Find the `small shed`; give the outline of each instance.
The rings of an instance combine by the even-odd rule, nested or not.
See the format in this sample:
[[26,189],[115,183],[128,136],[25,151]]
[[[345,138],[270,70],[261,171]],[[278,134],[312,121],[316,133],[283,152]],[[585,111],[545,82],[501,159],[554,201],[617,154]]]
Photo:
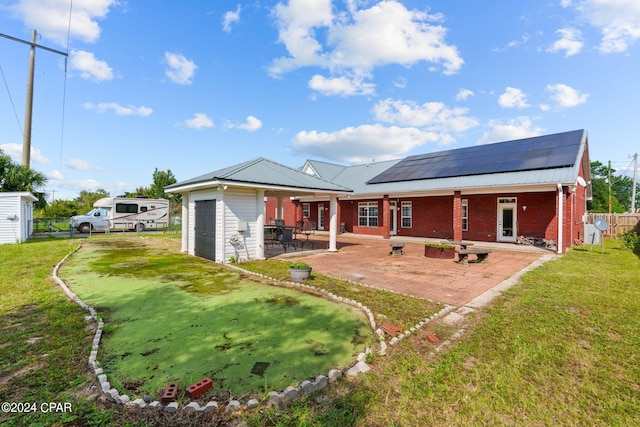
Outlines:
[[29,238],[33,231],[33,220],[34,202],[38,200],[34,195],[28,192],[0,192],[0,244],[11,243],[20,243]]
[[[182,251],[217,262],[227,262],[233,257],[240,259],[264,259],[265,239],[264,235],[265,219],[265,198],[272,197],[278,199],[278,206],[282,207],[283,199],[287,200],[304,195],[311,197],[315,196],[328,198],[330,207],[329,224],[329,251],[336,251],[337,219],[337,196],[350,194],[352,190],[264,158],[259,158],[219,170],[165,187],[167,193],[182,194]],[[282,209],[278,209],[275,219],[282,219]]]

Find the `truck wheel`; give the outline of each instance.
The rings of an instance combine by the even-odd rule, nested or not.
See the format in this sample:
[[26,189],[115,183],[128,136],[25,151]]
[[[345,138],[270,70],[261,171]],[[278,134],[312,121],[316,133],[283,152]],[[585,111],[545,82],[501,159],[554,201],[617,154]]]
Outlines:
[[141,232],[143,232],[145,228],[145,225],[143,223],[139,223],[138,222],[136,231]]
[[90,233],[91,229],[91,225],[88,223],[82,223],[78,228],[78,230],[82,233]]

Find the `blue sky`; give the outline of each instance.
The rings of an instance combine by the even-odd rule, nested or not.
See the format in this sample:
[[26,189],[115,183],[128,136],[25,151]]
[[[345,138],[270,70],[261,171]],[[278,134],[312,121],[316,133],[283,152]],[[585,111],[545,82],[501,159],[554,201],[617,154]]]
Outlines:
[[[589,131],[591,160],[608,161],[618,170],[632,175],[630,156],[640,151],[640,3],[636,0],[421,1],[363,0],[216,1],[104,0],[0,0],[0,33],[29,41],[32,28],[38,31],[37,43],[69,53],[66,70],[64,56],[41,50],[36,53],[31,165],[49,178],[46,190],[57,198],[74,198],[82,190],[107,189],[113,196],[151,183],[154,169],[171,170],[179,181],[260,156],[297,168],[309,158],[342,164],[352,164],[578,129]],[[0,37],[0,65],[3,79],[0,91],[0,148],[19,162],[21,156],[29,46]]]

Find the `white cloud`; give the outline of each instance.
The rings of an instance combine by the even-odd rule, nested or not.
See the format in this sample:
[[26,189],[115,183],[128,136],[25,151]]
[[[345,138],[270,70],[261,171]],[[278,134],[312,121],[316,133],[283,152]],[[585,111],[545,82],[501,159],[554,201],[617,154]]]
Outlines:
[[72,50],[70,56],[70,64],[71,68],[80,71],[80,74],[83,78],[100,82],[106,80],[110,80],[114,77],[112,68],[104,61],[97,60],[93,53],[80,50]]
[[94,166],[92,165],[88,162],[84,160],[77,158],[70,158],[67,162],[67,166],[72,169],[77,170],[101,170],[102,168],[98,166]]
[[301,131],[293,138],[292,146],[295,151],[312,157],[319,157],[335,161],[342,161],[356,163],[361,163],[369,161],[374,158],[378,160],[388,160],[402,155],[414,148],[429,142],[437,142],[439,138],[438,134],[410,127],[404,128],[395,126],[387,127],[380,124],[350,127],[334,132]]
[[599,29],[602,35],[599,50],[603,53],[617,53],[627,51],[632,44],[640,37],[640,2],[636,0],[579,0],[571,2],[565,0],[560,4],[565,7],[575,7],[583,19],[593,26]]
[[544,129],[534,126],[530,118],[522,116],[505,122],[497,120],[493,120],[489,121],[490,130],[484,134],[477,144],[484,144],[532,137],[541,135]]
[[[0,144],[0,150],[2,150],[5,154],[10,156],[15,163],[22,164],[22,158],[23,144],[12,143]],[[45,164],[49,163],[49,159],[42,154],[40,149],[36,148],[35,149],[32,144],[30,152],[30,160],[36,163],[41,164]]]
[[104,113],[111,110],[118,116],[148,116],[153,113],[153,109],[143,106],[136,107],[134,106],[122,106],[119,104],[114,102],[110,102],[94,104],[89,102],[84,103],[84,108],[90,110],[95,110],[100,113]]
[[279,39],[285,46],[290,56],[274,59],[269,71],[272,76],[277,77],[289,71],[306,66],[315,66],[329,69],[337,79],[342,72],[352,76],[368,76],[375,67],[391,64],[398,64],[408,67],[423,61],[440,65],[446,75],[456,73],[464,63],[456,47],[445,43],[446,28],[433,23],[442,20],[442,16],[416,10],[409,10],[396,0],[383,0],[368,8],[358,9],[358,2],[352,1],[348,3],[348,11],[334,15],[331,0],[290,0],[287,4],[280,3],[273,9],[279,32]]
[[245,123],[239,124],[235,124],[228,122],[224,125],[228,128],[234,128],[246,130],[250,132],[254,132],[262,128],[263,125],[261,120],[260,120],[255,117],[250,115],[247,118]]
[[555,84],[553,85],[547,85],[546,91],[550,93],[551,98],[556,102],[559,107],[570,108],[585,103],[589,95],[581,93],[575,89],[565,84]]
[[429,102],[419,105],[412,101],[386,99],[377,103],[373,109],[376,120],[399,125],[419,127],[436,132],[462,132],[478,125],[476,118],[467,116],[468,109],[464,108],[449,108],[444,104],[440,102]]
[[54,169],[49,172],[45,174],[48,179],[48,184],[51,185],[53,180],[56,184],[64,179],[63,175],[59,170],[55,169]]
[[188,59],[183,55],[169,52],[165,52],[165,60],[168,67],[165,71],[165,75],[173,82],[182,85],[187,85],[191,84],[197,67],[194,62]]
[[465,100],[469,98],[470,97],[475,95],[473,91],[468,89],[463,89],[460,89],[458,93],[456,95],[456,100]]
[[511,87],[507,87],[505,92],[499,98],[499,105],[504,108],[524,108],[528,107],[526,96],[521,89]]
[[213,121],[204,113],[195,113],[193,119],[188,119],[183,122],[184,125],[190,128],[195,129],[209,128],[214,126]]
[[[22,20],[27,28],[36,28],[42,36],[53,41],[62,46],[67,46],[67,35],[70,29],[70,37],[80,39],[85,42],[94,43],[100,36],[101,31],[98,21],[105,18],[112,7],[118,5],[118,0],[74,0],[72,11],[69,0],[21,0],[8,7],[17,17]],[[69,21],[69,16],[71,11],[71,23]]]
[[360,95],[370,95],[374,93],[376,85],[368,83],[364,83],[361,78],[350,79],[346,77],[326,78],[320,75],[314,75],[309,82],[309,87],[314,90],[319,92],[324,95],[339,95],[343,96]]
[[556,34],[560,34],[560,39],[555,42],[552,46],[547,49],[548,52],[558,53],[559,52],[564,52],[564,56],[569,57],[578,54],[583,48],[584,44],[581,40],[582,35],[579,30],[571,28],[564,28],[556,31]]
[[234,23],[239,22],[240,18],[241,7],[238,3],[236,10],[234,11],[228,11],[224,14],[223,19],[223,31],[228,32],[232,31],[231,30],[231,25]]

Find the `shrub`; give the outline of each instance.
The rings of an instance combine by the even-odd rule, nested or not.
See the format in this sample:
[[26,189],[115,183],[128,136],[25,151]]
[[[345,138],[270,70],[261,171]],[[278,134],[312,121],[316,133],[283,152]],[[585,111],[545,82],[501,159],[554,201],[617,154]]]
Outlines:
[[291,263],[290,268],[301,270],[303,270],[311,268],[309,264],[302,262],[296,262],[292,264]]
[[621,236],[624,246],[631,250],[635,253],[640,255],[640,221],[634,228],[622,234]]

